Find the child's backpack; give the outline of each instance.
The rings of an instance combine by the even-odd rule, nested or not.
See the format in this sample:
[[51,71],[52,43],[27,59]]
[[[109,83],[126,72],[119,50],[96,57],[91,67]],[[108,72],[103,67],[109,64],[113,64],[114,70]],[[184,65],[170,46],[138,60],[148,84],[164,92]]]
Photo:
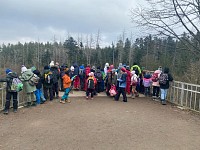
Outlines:
[[131,79],[131,84],[132,86],[136,86],[138,83],[137,77],[136,80],[133,76]]
[[151,85],[151,80],[149,79],[143,78],[143,83],[144,87],[150,87]]
[[88,78],[88,89],[94,89],[95,88],[94,79],[90,78],[89,80]]
[[160,77],[159,78],[159,84],[164,85],[166,85],[168,80],[168,74],[164,73],[161,73]]
[[52,72],[51,71],[49,72],[44,74],[44,83],[48,84],[52,84],[53,83],[53,79],[54,77]]
[[117,93],[116,86],[114,85],[112,85],[109,91],[110,95],[111,96],[115,96]]
[[19,78],[13,78],[12,80],[11,87],[11,91],[15,92],[19,92],[23,90],[23,85]]
[[28,80],[29,84],[33,86],[38,84],[40,78],[35,74],[33,74],[31,78]]
[[159,80],[158,75],[158,73],[153,73],[152,77],[152,81],[155,82],[157,82]]
[[102,73],[101,72],[97,72],[96,75],[97,82],[101,82],[103,79]]

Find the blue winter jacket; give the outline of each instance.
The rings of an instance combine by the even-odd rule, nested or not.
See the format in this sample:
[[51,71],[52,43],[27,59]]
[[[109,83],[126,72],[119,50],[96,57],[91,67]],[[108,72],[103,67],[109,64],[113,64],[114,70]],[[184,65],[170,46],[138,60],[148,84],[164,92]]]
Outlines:
[[127,74],[125,73],[123,74],[122,75],[120,79],[117,79],[118,82],[119,80],[119,87],[124,88],[126,88],[126,82]]

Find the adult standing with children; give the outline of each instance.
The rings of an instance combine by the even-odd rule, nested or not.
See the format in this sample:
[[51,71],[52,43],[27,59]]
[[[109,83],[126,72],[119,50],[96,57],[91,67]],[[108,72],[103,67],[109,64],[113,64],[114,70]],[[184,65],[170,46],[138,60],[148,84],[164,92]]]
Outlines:
[[43,88],[44,96],[46,100],[49,99],[50,99],[51,102],[53,99],[53,79],[54,77],[52,71],[51,71],[49,66],[44,66],[44,70],[42,76],[41,75],[43,86]]
[[25,92],[27,97],[26,98],[25,106],[28,107],[32,106],[36,106],[36,97],[34,93],[36,90],[36,85],[31,85],[29,81],[30,81],[30,80],[33,76],[34,74],[31,69],[28,69],[23,65],[21,69],[21,76],[19,77],[20,79],[23,83]]
[[6,69],[6,78],[2,79],[0,79],[0,82],[5,82],[7,83],[6,90],[6,101],[4,110],[4,114],[8,114],[9,112],[11,97],[13,98],[13,111],[16,112],[17,112],[18,106],[18,92],[16,90],[12,89],[12,84],[13,78],[18,78],[17,74],[11,71],[13,70],[10,69]]

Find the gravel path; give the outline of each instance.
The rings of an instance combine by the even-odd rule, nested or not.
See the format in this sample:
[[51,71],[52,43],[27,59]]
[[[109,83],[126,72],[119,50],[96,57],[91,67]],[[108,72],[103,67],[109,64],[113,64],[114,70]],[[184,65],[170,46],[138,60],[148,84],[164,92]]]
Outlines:
[[19,109],[18,113],[14,113],[10,112],[7,116],[0,114],[0,150],[72,150],[197,150],[200,146],[200,119],[199,114],[195,114],[190,112],[181,110],[174,107],[169,104],[165,106],[162,105],[158,102],[153,101],[149,98],[128,99],[128,103],[112,101],[113,99],[101,94],[92,100],[85,100],[82,92],[70,94],[72,103],[60,104],[58,100],[30,108],[23,108]]

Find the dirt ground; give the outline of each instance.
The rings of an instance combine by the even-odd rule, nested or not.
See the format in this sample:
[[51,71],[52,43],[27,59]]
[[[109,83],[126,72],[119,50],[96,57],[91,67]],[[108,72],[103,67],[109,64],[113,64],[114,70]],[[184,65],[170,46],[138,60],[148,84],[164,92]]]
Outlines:
[[129,98],[127,103],[120,101],[115,101],[111,98],[100,95],[94,98],[94,100],[87,100],[79,93],[70,94],[71,103],[62,104],[57,100],[30,108],[22,108],[16,113],[11,112],[7,115],[0,114],[0,150],[72,150],[198,150],[200,147],[200,115],[192,113],[188,111],[184,111],[170,105],[163,106],[158,102],[153,101],[149,98],[141,98],[131,99]]

